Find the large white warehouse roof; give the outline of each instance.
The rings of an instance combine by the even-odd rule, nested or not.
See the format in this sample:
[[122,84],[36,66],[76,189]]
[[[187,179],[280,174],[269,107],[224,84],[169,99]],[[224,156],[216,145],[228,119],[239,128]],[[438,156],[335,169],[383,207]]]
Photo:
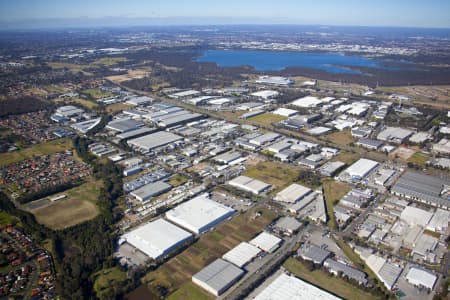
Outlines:
[[312,96],[307,96],[296,100],[291,103],[292,105],[305,108],[310,107],[314,107],[322,103],[322,101],[316,97]]
[[281,191],[275,196],[274,200],[284,202],[290,203],[294,203],[303,198],[307,195],[312,192],[312,190],[308,188],[298,184],[294,183],[289,186]]
[[260,234],[250,241],[250,245],[251,244],[257,247],[266,252],[270,253],[276,250],[279,246],[282,240],[274,235],[271,234],[266,232],[261,232]]
[[271,185],[261,181],[245,176],[239,176],[228,182],[229,185],[233,186],[242,190],[250,192],[256,195],[270,188],[272,186]]
[[426,288],[433,289],[434,286],[437,279],[437,276],[425,270],[413,267],[409,271],[406,277],[407,281],[414,285],[419,286],[423,286]]
[[246,242],[241,242],[240,244],[226,253],[222,258],[230,262],[239,267],[243,267],[245,265],[249,262],[261,252],[261,250],[255,246],[250,244]]
[[344,172],[348,174],[349,176],[359,178],[361,179],[365,177],[375,168],[379,165],[379,163],[375,161],[367,159],[361,158],[363,159],[360,159],[345,170]]
[[427,211],[422,209],[410,206],[407,206],[402,212],[400,216],[400,219],[405,221],[406,222],[411,225],[418,225],[424,227],[428,224],[431,219],[433,215],[433,213]]
[[334,300],[341,299],[302,280],[293,276],[290,276],[282,272],[276,279],[257,295],[254,299],[257,300],[302,300],[306,299],[323,300]]
[[207,266],[199,272],[192,276],[192,281],[204,289],[216,296],[218,296],[224,292],[234,284],[244,273],[244,271],[234,265],[233,264],[219,258],[212,263]]
[[151,258],[157,259],[169,254],[172,251],[178,246],[190,239],[193,236],[188,232],[162,219],[158,219],[158,220],[151,222],[137,228],[130,232],[123,235],[122,238],[127,242],[147,255]]
[[147,151],[167,145],[183,139],[182,137],[177,135],[170,132],[162,131],[154,133],[141,137],[134,139],[132,139],[127,142],[130,146],[138,148],[142,150]]
[[179,205],[166,213],[166,218],[171,221],[195,233],[199,234],[204,232],[234,214],[234,210],[222,204],[216,202],[210,199],[207,194],[203,194]]

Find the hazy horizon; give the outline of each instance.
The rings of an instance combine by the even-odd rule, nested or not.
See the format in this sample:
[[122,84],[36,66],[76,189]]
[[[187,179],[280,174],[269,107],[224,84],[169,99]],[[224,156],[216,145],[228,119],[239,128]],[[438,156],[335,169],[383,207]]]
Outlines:
[[431,0],[427,2],[416,0],[400,0],[396,1],[382,0],[377,1],[361,0],[324,0],[317,3],[306,1],[283,0],[276,2],[265,0],[251,0],[245,1],[233,0],[211,4],[211,1],[199,0],[192,0],[187,3],[180,0],[170,0],[153,3],[144,0],[114,1],[99,0],[95,1],[82,0],[74,1],[70,0],[57,2],[50,0],[33,1],[19,0],[12,1],[0,0],[0,26],[5,29],[52,28],[77,27],[111,27],[189,25],[264,25],[277,24],[300,25],[349,26],[436,28],[450,28],[450,1],[440,0]]

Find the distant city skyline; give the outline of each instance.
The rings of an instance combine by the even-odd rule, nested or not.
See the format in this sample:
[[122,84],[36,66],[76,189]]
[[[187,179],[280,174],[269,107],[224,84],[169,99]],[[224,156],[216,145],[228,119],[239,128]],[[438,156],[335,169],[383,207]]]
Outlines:
[[150,25],[201,25],[234,24],[308,24],[356,26],[434,27],[450,28],[450,1],[446,0],[376,0],[322,0],[318,1],[286,0],[275,1],[271,0],[230,0],[226,1],[184,0],[149,1],[143,0],[112,1],[102,0],[62,0],[58,1],[52,0],[0,0],[0,24],[4,27],[18,28],[71,26],[76,27],[91,26],[127,26]]

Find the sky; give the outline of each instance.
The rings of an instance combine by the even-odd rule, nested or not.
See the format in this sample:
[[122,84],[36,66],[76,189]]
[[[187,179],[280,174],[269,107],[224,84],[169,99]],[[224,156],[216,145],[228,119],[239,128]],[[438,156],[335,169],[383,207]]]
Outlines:
[[382,26],[413,27],[439,27],[450,28],[450,0],[292,0],[119,0],[0,0],[0,25],[15,26],[29,26],[55,23],[59,24],[96,23],[127,25],[141,25],[190,24],[308,24],[333,25]]

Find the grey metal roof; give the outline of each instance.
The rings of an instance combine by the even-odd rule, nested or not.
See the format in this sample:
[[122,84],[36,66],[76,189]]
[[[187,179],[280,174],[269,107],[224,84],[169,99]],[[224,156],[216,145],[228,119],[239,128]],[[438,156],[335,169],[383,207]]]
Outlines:
[[351,279],[353,279],[364,285],[367,283],[366,275],[365,273],[347,265],[329,258],[325,261],[326,266],[332,270],[336,272],[342,272],[343,276],[345,276]]
[[403,174],[393,187],[391,191],[394,193],[405,195],[412,198],[416,198],[439,205],[449,205],[449,200],[441,196],[441,191],[445,185],[450,185],[450,181],[436,177],[409,171]]
[[340,168],[344,166],[345,164],[345,163],[338,161],[334,161],[336,162],[328,162],[321,167],[320,169],[320,173],[323,175],[330,176]]
[[149,133],[156,131],[156,129],[144,126],[138,129],[133,130],[122,133],[117,135],[117,137],[123,140],[124,139],[126,139],[134,137],[142,134]]
[[386,262],[381,268],[378,273],[380,278],[385,284],[385,285],[389,287],[389,289],[396,283],[403,269],[391,263]]
[[299,248],[297,253],[303,258],[308,260],[312,260],[314,263],[321,264],[331,255],[331,252],[313,244],[309,243],[305,243]]
[[186,113],[170,117],[171,118],[166,118],[158,123],[160,126],[169,127],[180,124],[185,123],[199,119],[205,116],[202,115],[197,113],[193,113],[187,112]]
[[144,125],[145,124],[141,121],[137,121],[132,119],[122,119],[118,120],[114,120],[108,123],[107,128],[117,131],[121,132],[125,132],[129,131],[134,130]]
[[144,201],[149,198],[160,194],[171,189],[172,187],[171,185],[162,181],[158,181],[156,182],[150,183],[138,189],[131,193],[136,197],[138,197],[144,200]]
[[182,137],[177,135],[170,132],[163,131],[159,131],[148,135],[130,140],[127,143],[130,145],[136,146],[143,149],[147,150],[151,150],[155,148],[161,147],[169,144],[183,139]]
[[241,153],[240,153],[236,151],[230,151],[225,153],[224,153],[215,157],[214,160],[219,162],[228,163],[233,161],[242,157]]
[[204,268],[199,272],[192,277],[203,282],[209,286],[213,289],[217,291],[222,291],[238,278],[244,274],[243,270],[228,262],[220,258],[219,258]]
[[275,227],[279,228],[282,230],[287,230],[294,231],[298,230],[301,226],[301,223],[295,219],[296,218],[286,216],[286,217],[281,218],[276,222]]
[[364,138],[362,138],[358,140],[358,144],[359,144],[363,146],[375,147],[378,148],[382,146],[383,144],[383,142],[376,140]]

